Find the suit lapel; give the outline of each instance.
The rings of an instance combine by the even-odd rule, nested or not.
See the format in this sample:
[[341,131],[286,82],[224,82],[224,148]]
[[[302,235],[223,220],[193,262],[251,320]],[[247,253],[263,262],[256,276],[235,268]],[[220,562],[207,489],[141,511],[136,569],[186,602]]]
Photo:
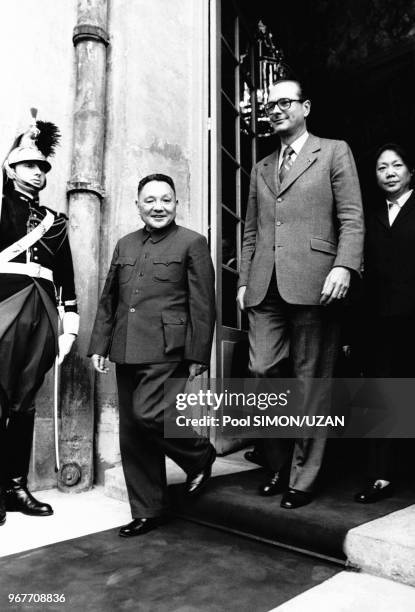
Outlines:
[[320,139],[310,134],[295,161],[292,167],[285,177],[282,183],[279,187],[279,194],[284,192],[287,189],[315,162],[318,157],[318,152],[321,148],[320,143]]
[[268,156],[262,161],[262,165],[261,174],[265,182],[275,197],[277,196],[278,188],[276,182],[276,169],[277,161],[279,154],[279,147],[275,152]]
[[387,229],[392,229],[401,224],[405,220],[408,215],[412,214],[415,210],[415,191],[414,191],[403,207],[402,206],[391,227],[389,221],[388,208],[385,198],[374,213],[374,215]]
[[383,200],[381,204],[374,213],[374,215],[383,225],[389,229],[390,229],[390,226],[388,213],[388,209],[387,205],[386,200]]
[[393,222],[392,227],[393,229],[396,225],[400,225],[402,222],[408,215],[413,213],[415,209],[415,190],[401,209]]

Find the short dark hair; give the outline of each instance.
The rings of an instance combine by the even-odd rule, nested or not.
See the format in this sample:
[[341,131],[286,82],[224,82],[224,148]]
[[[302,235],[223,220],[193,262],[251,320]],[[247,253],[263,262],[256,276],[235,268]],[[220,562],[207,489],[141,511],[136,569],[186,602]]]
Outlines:
[[386,143],[377,149],[375,156],[375,165],[380,157],[385,151],[392,151],[396,153],[400,157],[411,173],[413,172],[414,168],[414,161],[413,156],[409,154],[407,150],[402,146],[398,144],[394,143]]
[[288,78],[282,78],[272,83],[272,86],[275,86],[281,83],[290,82],[291,82],[295,83],[298,87],[299,91],[299,95],[302,100],[310,100],[310,99],[307,94],[307,92],[303,83],[299,80],[295,78],[290,78],[286,77]]
[[170,176],[163,174],[159,173],[155,173],[146,176],[139,181],[137,189],[137,197],[138,197],[146,184],[153,181],[164,182],[168,184],[172,189],[176,196],[176,192],[175,185],[173,180]]

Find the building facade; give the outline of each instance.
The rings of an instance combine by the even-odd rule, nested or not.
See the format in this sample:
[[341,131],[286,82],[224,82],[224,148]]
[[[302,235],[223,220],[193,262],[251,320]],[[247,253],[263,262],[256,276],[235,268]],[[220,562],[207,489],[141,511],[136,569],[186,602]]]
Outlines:
[[[73,248],[82,325],[76,349],[63,367],[61,378],[61,454],[63,467],[57,481],[63,490],[81,490],[103,480],[105,470],[119,463],[117,403],[114,373],[96,379],[86,354],[95,309],[117,239],[140,225],[134,201],[138,179],[151,172],[163,172],[175,177],[179,201],[178,222],[207,235],[217,274],[218,320],[210,374],[220,376],[245,376],[247,364],[246,320],[236,308],[236,283],[251,165],[274,146],[266,131],[261,112],[261,96],[277,59],[286,72],[308,80],[314,105],[311,128],[323,136],[346,138],[353,148],[363,177],[367,176],[371,151],[386,140],[406,141],[415,122],[414,108],[407,95],[414,77],[415,15],[412,1],[406,0],[379,3],[374,0],[337,2],[299,0],[291,4],[221,0],[67,0],[23,0],[0,8],[0,44],[4,67],[0,120],[1,137],[26,126],[30,106],[39,108],[39,118],[53,121],[62,129],[62,144],[56,155],[42,202],[69,215],[70,236]],[[50,374],[36,400],[37,416],[31,478],[37,488],[55,487],[52,426],[53,382]],[[274,51],[266,46],[257,24],[261,18],[274,33]],[[219,451],[225,452],[233,445],[212,432]]]

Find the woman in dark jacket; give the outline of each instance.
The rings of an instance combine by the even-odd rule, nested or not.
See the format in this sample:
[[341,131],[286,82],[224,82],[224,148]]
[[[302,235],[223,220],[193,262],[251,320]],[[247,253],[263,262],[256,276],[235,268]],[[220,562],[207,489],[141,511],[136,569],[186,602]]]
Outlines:
[[[411,187],[414,166],[402,146],[388,143],[379,149],[376,155],[376,179],[382,195],[376,206],[367,212],[366,231],[364,284],[365,288],[365,305],[367,309],[365,372],[366,378],[415,378],[415,193]],[[369,476],[368,486],[354,497],[356,501],[362,503],[376,502],[393,494],[393,439],[370,439]]]

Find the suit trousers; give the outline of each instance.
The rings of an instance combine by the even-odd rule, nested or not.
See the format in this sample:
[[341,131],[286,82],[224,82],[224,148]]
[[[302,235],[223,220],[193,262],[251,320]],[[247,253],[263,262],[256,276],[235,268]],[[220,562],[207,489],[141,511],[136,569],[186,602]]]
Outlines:
[[[311,306],[295,305],[285,302],[278,291],[276,278],[274,274],[265,297],[261,304],[248,310],[249,324],[250,370],[254,376],[264,378],[279,378],[284,375],[283,368],[288,357],[292,376],[296,378],[332,378],[336,360],[338,355],[340,338],[340,325],[337,307],[316,305]],[[308,492],[312,490],[321,466],[325,448],[326,438],[312,438],[296,439],[293,447],[293,441],[289,439],[264,439],[264,445],[270,469],[274,472],[280,472],[286,465],[293,451],[289,484],[290,488]]]
[[[123,469],[133,518],[146,518],[160,516],[168,510],[165,455],[169,457],[191,477],[201,471],[209,460],[214,449],[207,438],[200,437],[195,432],[195,437],[191,438],[176,439],[164,437],[164,421],[168,418],[174,418],[176,414],[175,403],[177,394],[184,391],[185,381],[188,377],[188,365],[184,361],[154,364],[126,365],[117,364],[116,369],[120,417],[120,446]],[[164,383],[169,383],[165,390]]]

